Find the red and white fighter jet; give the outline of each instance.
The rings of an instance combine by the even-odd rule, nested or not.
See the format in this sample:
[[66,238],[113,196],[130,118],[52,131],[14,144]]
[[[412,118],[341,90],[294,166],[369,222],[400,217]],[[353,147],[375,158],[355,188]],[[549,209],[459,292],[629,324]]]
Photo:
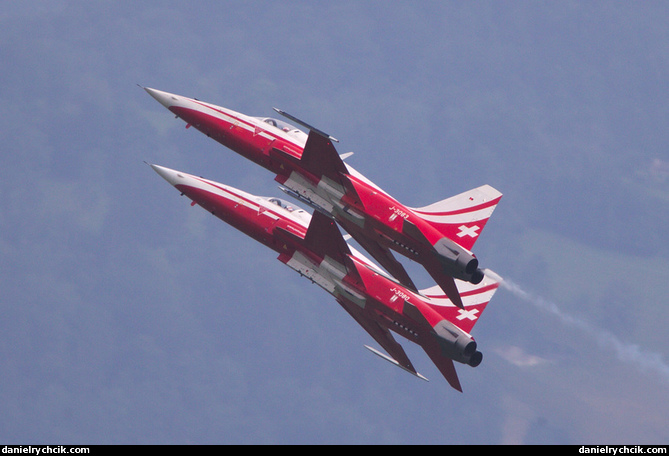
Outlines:
[[403,205],[343,161],[349,154],[339,155],[333,144],[338,141],[329,135],[276,108],[277,112],[308,129],[308,134],[278,119],[247,116],[229,109],[189,98],[145,87],[148,93],[186,123],[234,151],[275,173],[277,181],[285,192],[333,218],[391,274],[407,287],[415,291],[416,287],[403,265],[393,256],[391,249],[422,265],[429,274],[458,307],[464,308],[454,278],[476,284],[483,279],[484,273],[471,249],[501,198],[502,194],[488,184],[422,208],[411,208]]
[[156,165],[151,165],[156,172],[191,200],[224,221],[279,253],[278,259],[334,296],[337,301],[384,349],[388,355],[368,346],[372,352],[422,379],[428,380],[417,372],[402,347],[394,338],[390,330],[421,346],[453,388],[462,391],[453,360],[475,367],[481,363],[482,355],[470,332],[498,287],[500,278],[489,269],[478,285],[460,281],[458,285],[464,308],[457,308],[437,286],[419,292],[406,288],[347,243],[333,220],[317,211],[312,215],[277,198],[258,197],[222,184]]

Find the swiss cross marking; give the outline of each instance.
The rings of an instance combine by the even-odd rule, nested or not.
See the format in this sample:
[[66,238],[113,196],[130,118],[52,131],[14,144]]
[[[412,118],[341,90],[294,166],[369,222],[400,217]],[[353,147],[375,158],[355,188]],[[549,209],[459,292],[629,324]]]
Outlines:
[[474,238],[479,235],[476,231],[480,229],[480,227],[476,225],[475,225],[471,227],[467,227],[466,225],[462,225],[457,228],[460,230],[457,234],[458,237],[470,236],[470,237]]
[[463,320],[466,318],[473,321],[479,318],[475,315],[480,311],[477,309],[468,310],[460,309],[459,311],[459,315],[455,318],[459,320]]

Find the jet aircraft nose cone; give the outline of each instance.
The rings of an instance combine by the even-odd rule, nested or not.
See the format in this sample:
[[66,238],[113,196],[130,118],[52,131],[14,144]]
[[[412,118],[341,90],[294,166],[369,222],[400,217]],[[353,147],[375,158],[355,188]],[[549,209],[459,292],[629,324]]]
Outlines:
[[176,185],[185,179],[184,175],[178,171],[161,166],[157,165],[151,164],[151,168],[158,174],[162,177],[172,185],[174,186]]
[[144,87],[144,90],[160,103],[168,109],[179,101],[179,96],[166,92],[146,87]]

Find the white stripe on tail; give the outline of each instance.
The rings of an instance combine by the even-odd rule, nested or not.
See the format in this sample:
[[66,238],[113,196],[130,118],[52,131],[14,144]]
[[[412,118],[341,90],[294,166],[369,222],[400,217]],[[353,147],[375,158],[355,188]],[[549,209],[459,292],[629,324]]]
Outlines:
[[493,271],[486,269],[484,278],[482,282],[478,284],[472,284],[468,282],[457,280],[456,284],[460,293],[463,303],[464,309],[457,308],[438,286],[420,290],[420,293],[427,299],[423,299],[426,304],[445,318],[453,323],[461,329],[469,333],[477,322],[483,311],[497,290],[503,279]]

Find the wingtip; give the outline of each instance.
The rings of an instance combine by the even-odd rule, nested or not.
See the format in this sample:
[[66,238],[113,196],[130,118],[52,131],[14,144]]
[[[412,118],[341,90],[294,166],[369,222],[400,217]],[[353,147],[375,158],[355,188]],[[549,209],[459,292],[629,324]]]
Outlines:
[[429,379],[424,376],[416,371],[401,365],[398,361],[391,357],[380,352],[380,351],[373,348],[367,345],[362,345],[376,355],[385,360],[407,372],[429,383]]

